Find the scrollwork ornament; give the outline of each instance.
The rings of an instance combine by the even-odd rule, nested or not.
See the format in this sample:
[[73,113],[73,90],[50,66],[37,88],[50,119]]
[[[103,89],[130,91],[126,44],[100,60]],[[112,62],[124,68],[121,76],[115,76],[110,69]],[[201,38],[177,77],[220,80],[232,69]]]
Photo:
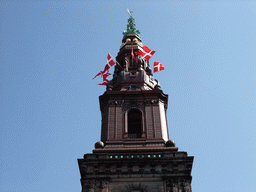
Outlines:
[[117,101],[113,101],[112,104],[118,105],[122,105],[124,102],[120,100],[115,100]]
[[94,192],[94,182],[93,182],[89,180],[83,180],[82,183],[82,192]]
[[157,104],[158,102],[158,100],[151,100],[151,104]]

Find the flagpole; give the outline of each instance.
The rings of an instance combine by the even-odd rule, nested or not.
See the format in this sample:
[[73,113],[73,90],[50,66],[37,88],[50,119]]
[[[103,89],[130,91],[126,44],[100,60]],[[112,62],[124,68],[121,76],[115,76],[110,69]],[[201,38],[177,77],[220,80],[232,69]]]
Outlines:
[[123,69],[123,68],[116,60],[116,62],[121,69]]

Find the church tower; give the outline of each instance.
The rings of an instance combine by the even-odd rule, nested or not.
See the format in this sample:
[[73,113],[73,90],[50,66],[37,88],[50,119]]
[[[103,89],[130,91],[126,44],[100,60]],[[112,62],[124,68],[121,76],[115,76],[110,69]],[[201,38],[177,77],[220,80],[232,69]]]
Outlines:
[[116,63],[112,81],[108,82],[105,93],[99,97],[102,118],[101,141],[95,142],[95,149],[92,150],[93,153],[85,154],[83,159],[78,159],[78,161],[81,177],[82,192],[187,192],[191,192],[191,172],[194,156],[187,156],[187,152],[178,151],[174,141],[169,139],[168,129],[166,117],[166,113],[168,102],[168,95],[161,90],[160,83],[154,78],[148,61],[145,56],[134,54],[134,57],[132,52],[143,52],[143,44],[131,14],[129,11],[130,17],[128,20],[127,30],[123,32],[123,36],[122,45],[116,59]]

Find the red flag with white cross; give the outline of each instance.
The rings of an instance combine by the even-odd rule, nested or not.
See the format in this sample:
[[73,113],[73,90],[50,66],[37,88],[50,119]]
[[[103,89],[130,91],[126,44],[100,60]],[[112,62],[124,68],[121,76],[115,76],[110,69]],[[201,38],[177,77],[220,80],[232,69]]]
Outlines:
[[115,63],[113,59],[112,58],[108,52],[107,61],[107,62],[104,69],[103,73],[105,73],[108,69],[109,71],[109,67],[110,69]]
[[131,47],[131,54],[133,59],[136,60],[136,59],[133,52],[133,44]]
[[134,52],[138,55],[141,55],[143,57],[148,61],[153,55],[155,52],[156,51],[152,50],[145,46],[141,47],[143,48],[143,51]]
[[101,71],[92,79],[94,79],[98,76],[100,75],[103,76],[103,71]]
[[154,73],[165,69],[164,65],[160,63],[155,61],[154,64]]
[[108,69],[104,74],[101,70],[93,79],[100,75],[101,75],[101,76],[103,79],[103,83],[97,85],[108,85],[106,84],[110,81],[107,79],[106,78],[110,75],[112,75],[108,72],[110,71]]
[[106,72],[106,73],[102,75],[103,79],[103,81],[108,81],[106,78],[110,75],[112,75],[110,73]]
[[106,84],[110,81],[106,80],[108,81],[104,81],[103,83],[97,85],[108,85]]

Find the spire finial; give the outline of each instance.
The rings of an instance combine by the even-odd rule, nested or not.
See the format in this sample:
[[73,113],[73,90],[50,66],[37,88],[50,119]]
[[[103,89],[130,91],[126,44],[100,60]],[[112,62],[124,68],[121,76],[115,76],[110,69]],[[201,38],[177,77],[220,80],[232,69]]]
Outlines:
[[123,32],[123,38],[127,36],[129,34],[134,34],[140,37],[140,31],[138,30],[136,30],[136,26],[135,22],[134,24],[135,20],[132,15],[132,11],[129,11],[129,9],[127,9],[128,13],[130,16],[129,20],[128,18],[127,30]]
[[127,9],[128,13],[130,16],[131,18],[132,16],[132,11],[129,11],[129,9]]

